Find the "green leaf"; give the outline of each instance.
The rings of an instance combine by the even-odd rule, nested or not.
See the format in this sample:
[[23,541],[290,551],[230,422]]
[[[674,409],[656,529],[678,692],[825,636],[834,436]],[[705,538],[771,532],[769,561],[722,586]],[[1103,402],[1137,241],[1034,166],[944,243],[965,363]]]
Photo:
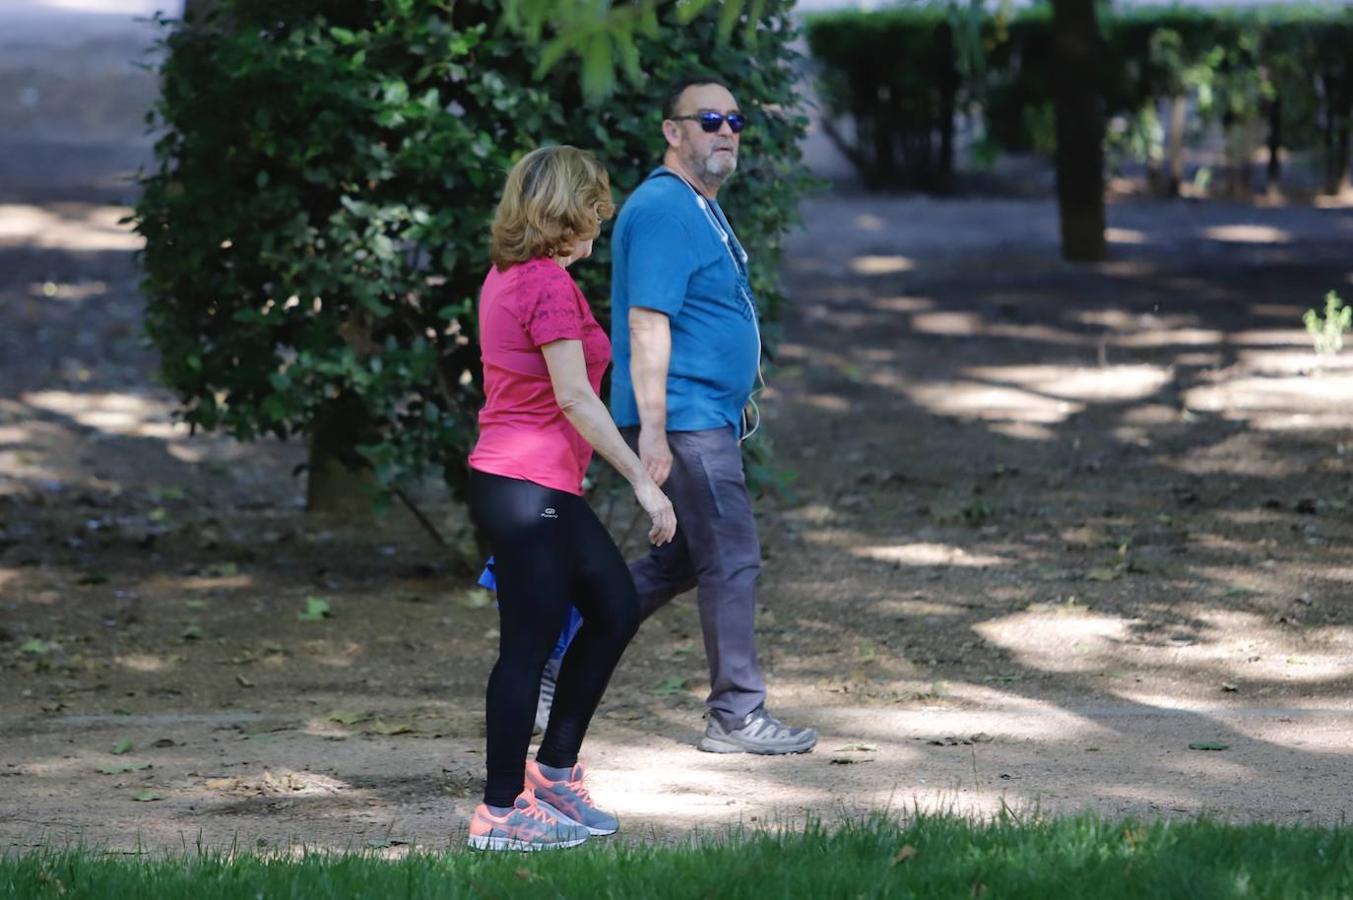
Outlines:
[[27,655],[44,655],[50,651],[52,645],[38,638],[33,638],[21,645],[19,649],[20,653]]
[[371,718],[369,713],[350,711],[340,711],[331,712],[328,716],[328,720],[340,723],[346,725],[352,725],[367,721]]
[[112,755],[123,755],[133,750],[134,746],[133,742],[129,739],[122,739],[115,745],[111,751]]
[[1189,749],[1203,751],[1223,751],[1229,749],[1229,745],[1224,743],[1212,741],[1195,741],[1188,745]]
[[651,693],[661,696],[670,696],[685,692],[688,688],[689,684],[689,679],[678,676],[672,676],[665,679],[652,689]]
[[205,636],[204,630],[199,625],[189,625],[182,630],[180,634],[181,639],[188,641],[202,640]]
[[415,728],[411,723],[401,722],[387,723],[383,720],[378,718],[370,730],[375,733],[386,736],[391,736],[415,732]]
[[322,598],[312,596],[306,598],[306,607],[305,611],[298,613],[298,621],[320,621],[330,616],[331,612],[330,604]]
[[162,794],[149,790],[136,793],[132,796],[132,800],[136,802],[154,802],[163,800],[164,798]]

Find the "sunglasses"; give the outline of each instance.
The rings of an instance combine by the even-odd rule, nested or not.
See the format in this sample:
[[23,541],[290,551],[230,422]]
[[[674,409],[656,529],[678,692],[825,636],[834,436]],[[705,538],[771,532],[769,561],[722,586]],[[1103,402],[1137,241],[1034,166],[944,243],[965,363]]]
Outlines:
[[673,121],[689,120],[698,121],[702,130],[707,133],[717,133],[721,128],[726,120],[730,129],[735,134],[741,133],[747,122],[746,117],[740,113],[731,113],[726,115],[711,111],[705,111],[697,114],[671,117]]

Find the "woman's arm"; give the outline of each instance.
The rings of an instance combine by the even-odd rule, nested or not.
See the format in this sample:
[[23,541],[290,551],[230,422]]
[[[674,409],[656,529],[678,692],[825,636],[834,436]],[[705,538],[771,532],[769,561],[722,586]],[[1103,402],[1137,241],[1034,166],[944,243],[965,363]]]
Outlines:
[[668,500],[654,481],[643,464],[622,438],[609,412],[588,381],[585,359],[581,340],[559,340],[542,345],[541,349],[549,372],[556,401],[564,415],[590,445],[624,476],[635,490],[636,498],[653,519],[650,539],[659,544],[669,542],[675,531],[675,517]]

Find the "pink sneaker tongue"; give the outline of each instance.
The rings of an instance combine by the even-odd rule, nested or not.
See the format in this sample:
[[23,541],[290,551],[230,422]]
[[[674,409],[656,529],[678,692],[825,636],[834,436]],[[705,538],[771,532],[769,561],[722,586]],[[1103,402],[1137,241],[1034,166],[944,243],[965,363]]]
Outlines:
[[584,770],[581,763],[576,763],[570,774],[570,781],[581,781],[584,777]]

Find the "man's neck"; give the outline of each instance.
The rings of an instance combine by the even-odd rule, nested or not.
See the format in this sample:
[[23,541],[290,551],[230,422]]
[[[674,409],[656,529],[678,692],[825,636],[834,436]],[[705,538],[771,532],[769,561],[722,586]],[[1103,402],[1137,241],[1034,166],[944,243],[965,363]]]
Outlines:
[[670,151],[664,155],[663,163],[665,167],[675,172],[690,184],[700,193],[710,200],[714,200],[723,181],[711,183],[699,177],[685,167],[676,155]]

